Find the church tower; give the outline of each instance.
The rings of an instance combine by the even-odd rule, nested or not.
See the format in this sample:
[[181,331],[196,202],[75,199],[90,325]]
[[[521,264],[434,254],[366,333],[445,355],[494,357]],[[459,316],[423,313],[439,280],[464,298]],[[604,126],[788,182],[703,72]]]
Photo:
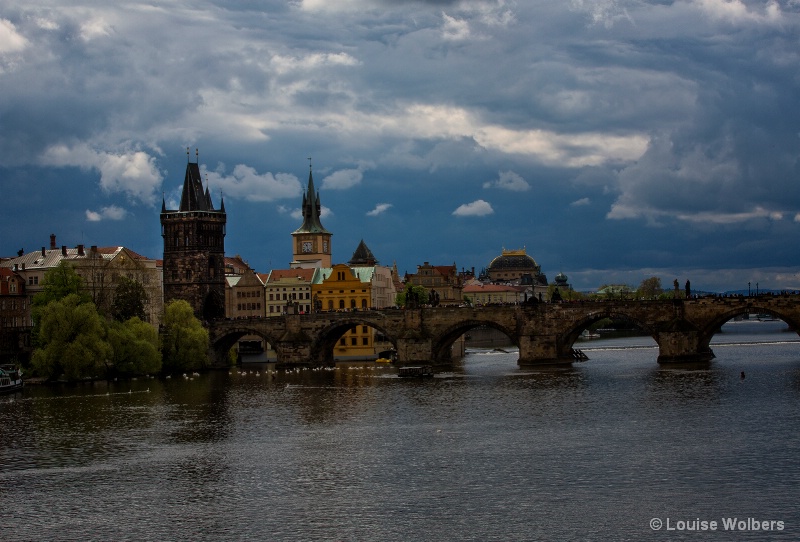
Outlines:
[[164,304],[175,299],[185,300],[192,306],[197,317],[203,320],[210,320],[224,317],[225,282],[224,267],[224,239],[226,232],[226,215],[223,199],[219,211],[214,208],[208,187],[204,191],[198,163],[188,162],[179,209],[167,210],[163,199],[160,218],[164,243],[163,264]]
[[303,224],[291,234],[293,238],[293,260],[290,265],[291,268],[331,268],[331,240],[332,234],[323,227],[320,221],[321,206],[319,195],[315,190],[312,173],[310,169],[307,189],[303,195],[302,208]]

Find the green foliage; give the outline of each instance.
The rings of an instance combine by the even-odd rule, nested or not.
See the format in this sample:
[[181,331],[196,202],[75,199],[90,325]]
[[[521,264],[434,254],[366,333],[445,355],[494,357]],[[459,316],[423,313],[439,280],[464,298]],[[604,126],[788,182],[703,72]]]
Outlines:
[[147,294],[142,284],[136,281],[123,276],[118,278],[111,310],[111,314],[114,319],[120,322],[125,322],[132,318],[145,319],[145,307],[147,300]]
[[161,369],[162,363],[157,330],[153,326],[135,317],[123,322],[115,321],[111,322],[108,332],[108,341],[113,349],[110,369],[113,373],[124,376],[158,373]]
[[404,291],[398,293],[396,297],[396,302],[397,306],[405,307],[409,307],[423,305],[428,303],[429,293],[423,286],[408,284]]
[[74,294],[78,295],[81,302],[86,302],[91,300],[90,296],[83,288],[84,284],[82,279],[71,265],[62,260],[59,265],[46,272],[43,278],[42,285],[42,290],[33,296],[32,305],[35,307],[43,307],[48,305],[52,301],[62,300],[69,295]]
[[643,280],[640,284],[636,292],[636,297],[639,299],[657,299],[663,292],[660,277],[651,277]]
[[194,370],[205,367],[208,362],[209,337],[208,332],[194,314],[192,308],[186,301],[180,300],[171,301],[166,307],[163,322],[164,329],[161,338],[161,350],[163,358],[163,371],[172,372]]
[[79,295],[72,293],[60,300],[52,300],[42,309],[39,333],[39,347],[34,352],[32,362],[37,373],[49,379],[55,379],[62,376],[69,380],[74,380],[97,377],[105,373],[107,360],[112,356],[112,348],[106,340],[106,324],[92,303],[83,301]]
[[548,284],[548,289],[546,295],[546,299],[551,300],[553,299],[554,291],[558,288],[560,299],[568,301],[573,301],[585,299],[586,297],[585,295],[570,288],[560,288],[554,283]]

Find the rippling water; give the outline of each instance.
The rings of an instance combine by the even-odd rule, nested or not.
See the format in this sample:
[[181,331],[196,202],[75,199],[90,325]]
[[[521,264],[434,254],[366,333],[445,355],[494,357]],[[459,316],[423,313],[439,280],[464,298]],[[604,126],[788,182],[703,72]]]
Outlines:
[[[706,367],[659,367],[654,343],[649,337],[582,342],[591,360],[566,369],[518,369],[516,352],[472,351],[461,366],[427,380],[399,379],[392,367],[247,374],[211,373],[191,379],[145,380],[56,387],[27,387],[22,394],[0,397],[0,539],[5,540],[561,540],[800,539],[800,458],[800,343],[796,334],[780,332],[785,323],[728,323],[712,344],[718,359]],[[784,521],[784,531],[724,532],[722,518]],[[721,522],[716,533],[666,529],[695,520]],[[650,530],[653,517],[663,521],[660,531]]]

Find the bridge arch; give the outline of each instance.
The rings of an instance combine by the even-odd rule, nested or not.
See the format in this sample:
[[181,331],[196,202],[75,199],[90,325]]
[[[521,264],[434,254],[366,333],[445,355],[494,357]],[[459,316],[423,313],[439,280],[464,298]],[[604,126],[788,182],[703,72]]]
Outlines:
[[210,347],[212,360],[212,364],[216,367],[226,367],[228,364],[228,354],[231,348],[233,348],[241,338],[250,335],[258,336],[275,348],[279,359],[281,355],[277,344],[279,337],[274,337],[255,326],[247,325],[246,320],[238,324],[238,320],[236,325],[230,326],[216,326],[211,329],[215,332],[210,334]]
[[347,317],[337,319],[319,330],[312,339],[311,350],[311,361],[316,364],[323,365],[332,365],[335,361],[335,348],[346,332],[357,326],[365,326],[373,329],[385,337],[395,350],[397,349],[397,340],[392,332],[373,318],[360,317],[358,312],[353,312]]
[[442,330],[432,342],[431,346],[433,361],[440,364],[452,363],[452,347],[456,340],[469,331],[478,327],[489,327],[497,330],[509,337],[511,341],[515,346],[519,347],[519,337],[515,330],[511,330],[507,327],[498,322],[491,319],[482,319],[470,318],[451,325]]
[[563,343],[567,349],[571,349],[584,330],[588,329],[591,325],[601,320],[606,319],[617,321],[623,321],[631,324],[652,338],[658,345],[658,334],[656,329],[646,322],[636,316],[618,308],[611,308],[593,312],[575,321],[564,335]]
[[724,324],[738,316],[753,314],[767,314],[784,322],[800,336],[800,324],[795,317],[787,312],[763,303],[756,302],[743,307],[734,307],[718,314],[700,329],[700,339],[703,345],[708,347],[710,342]]

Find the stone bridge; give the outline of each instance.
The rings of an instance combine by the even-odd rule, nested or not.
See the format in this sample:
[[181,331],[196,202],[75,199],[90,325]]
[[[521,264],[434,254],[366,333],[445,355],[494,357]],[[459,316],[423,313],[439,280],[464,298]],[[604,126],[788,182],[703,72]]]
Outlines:
[[479,326],[487,326],[505,333],[519,349],[519,365],[569,364],[574,361],[572,346],[584,329],[604,318],[628,321],[652,337],[659,347],[658,363],[705,362],[715,357],[708,344],[723,323],[739,315],[750,313],[768,314],[784,321],[794,330],[800,330],[800,294],[736,297],[706,297],[683,300],[623,301],[592,301],[569,303],[543,303],[528,305],[506,305],[475,308],[459,307],[378,310],[286,315],[282,317],[217,320],[209,325],[213,359],[216,366],[227,366],[227,352],[244,335],[258,335],[275,348],[278,367],[333,365],[333,349],[340,337],[353,326],[370,325],[388,338],[397,352],[397,365],[422,364],[451,365],[451,346],[462,335]]

